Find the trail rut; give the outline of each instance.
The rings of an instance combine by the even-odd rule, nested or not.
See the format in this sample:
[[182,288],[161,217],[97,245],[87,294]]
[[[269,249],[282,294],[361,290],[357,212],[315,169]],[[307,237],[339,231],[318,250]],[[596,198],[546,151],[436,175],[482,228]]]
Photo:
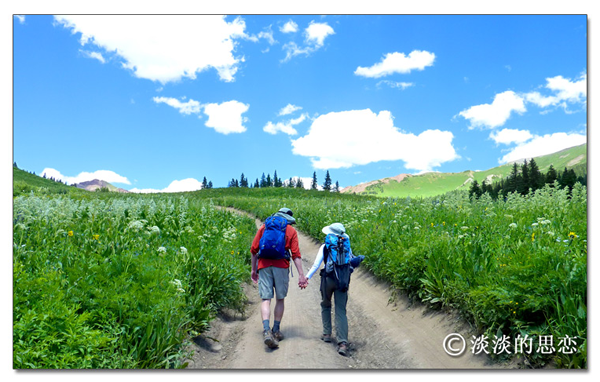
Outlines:
[[[297,273],[294,267],[281,326],[285,338],[277,349],[268,349],[262,341],[262,324],[260,314],[260,302],[257,286],[251,283],[244,286],[248,299],[246,312],[244,316],[224,312],[211,323],[211,329],[193,340],[190,346],[194,354],[188,365],[188,369],[427,369],[504,369],[513,366],[492,363],[486,355],[473,355],[469,350],[469,327],[455,315],[431,310],[402,296],[390,298],[392,294],[387,284],[377,280],[364,269],[357,268],[352,276],[347,307],[349,325],[350,357],[343,357],[336,353],[334,343],[326,343],[320,340],[322,329],[320,307],[319,276],[315,275],[305,290],[299,290]],[[312,265],[320,244],[303,233],[298,233],[305,275]],[[445,337],[454,332],[464,335],[468,349],[460,356],[454,358],[445,352],[442,344]],[[256,218],[257,227],[263,223]]]

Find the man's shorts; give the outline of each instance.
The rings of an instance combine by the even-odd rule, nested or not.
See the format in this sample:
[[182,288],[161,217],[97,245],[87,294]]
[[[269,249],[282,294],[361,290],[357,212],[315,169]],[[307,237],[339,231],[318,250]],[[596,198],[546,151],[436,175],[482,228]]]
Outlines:
[[259,290],[259,295],[261,299],[272,299],[274,295],[273,289],[275,289],[275,295],[277,299],[283,299],[287,296],[289,283],[289,268],[281,268],[270,266],[270,267],[259,269],[259,280],[258,284]]

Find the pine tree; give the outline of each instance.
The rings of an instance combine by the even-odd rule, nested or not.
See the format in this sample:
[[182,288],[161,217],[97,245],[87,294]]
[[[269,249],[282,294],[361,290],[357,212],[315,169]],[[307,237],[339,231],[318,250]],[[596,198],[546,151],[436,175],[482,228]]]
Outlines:
[[212,181],[209,181],[208,186],[208,187],[206,188],[211,189],[213,188],[213,184]]
[[334,189],[334,192],[338,192],[338,193],[340,192],[339,183],[340,182],[336,181]]
[[206,189],[208,185],[206,177],[204,177],[202,183],[202,189]]
[[260,185],[261,188],[267,187],[267,181],[264,173],[263,173],[261,178]]
[[317,181],[316,170],[313,174],[313,176],[311,184],[311,189],[315,190],[319,189],[317,187],[318,184]]
[[473,180],[473,181],[469,190],[469,198],[476,197],[474,198],[478,198],[482,195],[481,190],[477,180]]
[[256,180],[254,184],[254,188],[259,188],[260,186],[258,178],[256,178]]
[[244,175],[242,172],[239,184],[240,187],[243,187],[248,188],[248,180]]
[[331,191],[331,187],[332,183],[330,175],[328,170],[327,170],[324,184],[323,185],[323,189],[326,191]]
[[288,182],[287,187],[292,188],[296,187],[295,186],[295,183],[293,178],[291,177],[290,177]]
[[550,166],[544,178],[546,184],[553,186],[555,181],[558,180],[558,174],[553,165],[550,165]]
[[298,178],[296,182],[296,188],[304,188],[304,186],[303,182],[301,178]]
[[534,159],[535,158],[532,158],[529,163],[529,176],[530,186],[533,190],[534,191],[543,187],[544,182],[543,180],[543,176],[540,171],[538,166]]
[[276,187],[281,187],[282,185],[281,179],[279,179],[277,175],[277,171],[275,169],[273,179],[273,186]]
[[529,168],[527,160],[524,160],[524,164],[522,166],[522,171],[521,169],[522,177],[522,181],[521,188],[517,191],[523,195],[524,195],[528,194],[531,186],[529,174]]
[[266,183],[265,181],[266,187],[272,187],[273,185],[272,178],[271,180],[270,174],[267,174]]

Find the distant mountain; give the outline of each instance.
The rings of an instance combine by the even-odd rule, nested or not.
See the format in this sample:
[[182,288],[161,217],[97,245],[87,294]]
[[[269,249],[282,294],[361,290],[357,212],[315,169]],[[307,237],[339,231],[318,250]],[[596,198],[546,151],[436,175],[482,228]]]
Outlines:
[[[347,187],[341,190],[342,193],[351,193],[371,195],[386,197],[426,197],[439,195],[454,190],[468,190],[471,183],[476,180],[480,183],[484,181],[493,182],[504,178],[510,174],[514,161],[485,171],[466,171],[459,173],[442,173],[432,172],[419,175],[402,174],[392,177],[375,180],[354,186]],[[545,173],[552,164],[556,170],[562,172],[565,168],[574,169],[578,176],[587,173],[587,144],[573,147],[551,154],[534,158],[541,172]],[[522,164],[525,159],[529,160],[532,158],[525,158],[515,162]]]
[[94,179],[94,180],[77,183],[72,185],[78,188],[83,189],[90,191],[95,191],[102,188],[107,188],[109,191],[114,192],[126,193],[130,192],[121,188],[117,188],[117,187],[107,182],[102,180]]

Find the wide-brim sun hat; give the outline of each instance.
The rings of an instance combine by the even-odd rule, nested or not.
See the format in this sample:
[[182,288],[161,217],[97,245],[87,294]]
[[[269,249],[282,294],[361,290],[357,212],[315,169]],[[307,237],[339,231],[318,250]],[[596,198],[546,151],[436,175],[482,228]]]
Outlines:
[[323,228],[322,232],[326,234],[332,234],[344,236],[344,237],[349,238],[349,237],[345,232],[345,228],[343,224],[341,223],[334,223],[330,225]]
[[290,216],[293,216],[293,213],[291,209],[284,207],[280,209],[279,210],[278,212],[284,213]]

